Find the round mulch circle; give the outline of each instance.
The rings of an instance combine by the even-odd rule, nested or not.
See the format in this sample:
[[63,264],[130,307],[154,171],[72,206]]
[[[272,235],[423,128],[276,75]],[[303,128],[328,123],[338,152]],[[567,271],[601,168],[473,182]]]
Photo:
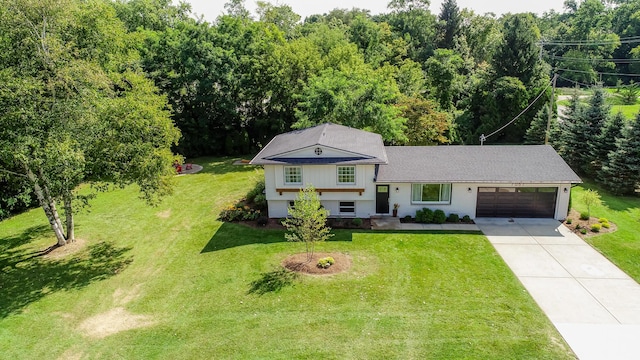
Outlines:
[[[312,275],[331,275],[347,271],[351,266],[351,259],[348,255],[340,253],[314,253],[312,257],[311,261],[307,261],[307,253],[300,253],[288,257],[282,262],[282,266],[289,270],[300,273]],[[326,269],[318,267],[317,264],[320,258],[331,257],[335,260],[335,263]]]

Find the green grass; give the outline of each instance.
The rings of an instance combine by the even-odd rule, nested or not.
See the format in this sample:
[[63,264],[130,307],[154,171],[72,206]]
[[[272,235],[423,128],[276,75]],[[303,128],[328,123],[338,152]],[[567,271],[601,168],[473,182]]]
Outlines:
[[[281,230],[257,230],[234,224],[219,223],[215,218],[222,207],[243,195],[263,175],[260,169],[231,166],[229,160],[197,159],[206,169],[199,174],[176,177],[176,192],[157,208],[146,207],[132,187],[98,195],[90,211],[77,215],[77,236],[88,243],[83,251],[67,258],[53,260],[29,255],[54,243],[40,208],[0,223],[0,354],[7,359],[65,358],[110,359],[169,359],[234,358],[287,359],[298,358],[355,359],[381,358],[428,359],[573,359],[565,343],[483,235],[475,233],[402,233],[359,231],[337,231],[332,241],[318,245],[317,251],[348,253],[354,263],[348,272],[329,277],[300,276],[295,280],[279,278],[278,267],[287,255],[303,251],[303,245],[285,242]],[[97,338],[81,328],[84,320],[121,307],[132,314],[145,316],[153,325]],[[266,291],[250,291],[259,283],[268,284]]]
[[572,206],[579,211],[587,211],[586,206],[582,203],[581,196],[585,189],[593,189],[598,191],[604,204],[591,210],[591,216],[598,218],[606,218],[611,222],[615,223],[618,227],[616,232],[589,237],[587,241],[600,251],[608,258],[638,282],[640,282],[640,239],[637,234],[640,229],[640,197],[620,197],[612,195],[590,182],[586,182],[580,186],[574,187],[572,191]]

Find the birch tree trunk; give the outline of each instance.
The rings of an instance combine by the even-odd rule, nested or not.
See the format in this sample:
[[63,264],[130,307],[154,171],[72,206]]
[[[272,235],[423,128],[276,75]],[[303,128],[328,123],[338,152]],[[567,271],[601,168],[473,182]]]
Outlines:
[[[60,246],[66,245],[67,241],[64,235],[55,204],[51,198],[48,199],[39,183],[39,180],[26,163],[24,166],[27,176],[33,185],[35,193],[41,206],[43,209],[52,229],[56,235],[57,241],[57,245]],[[52,209],[51,205],[55,205]]]
[[63,197],[64,206],[66,221],[65,219],[66,225],[66,237],[68,242],[75,242],[74,225],[74,221],[72,207],[72,194],[67,191]]

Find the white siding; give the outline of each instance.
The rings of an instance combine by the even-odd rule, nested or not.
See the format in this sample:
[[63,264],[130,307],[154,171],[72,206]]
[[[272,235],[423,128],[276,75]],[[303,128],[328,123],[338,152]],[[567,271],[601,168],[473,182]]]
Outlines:
[[[321,200],[322,205],[330,212],[330,217],[337,217],[350,218],[354,217],[367,218],[371,217],[375,212],[375,201],[363,200],[359,201],[355,201],[356,210],[356,214],[339,214],[339,201],[333,200]],[[289,200],[285,201],[279,200],[270,200],[268,204],[269,217],[274,218],[280,218],[287,217],[288,213]]]
[[287,216],[288,203],[296,198],[298,192],[277,192],[275,188],[300,189],[311,183],[315,188],[323,189],[366,189],[361,195],[357,192],[324,192],[319,196],[324,207],[329,209],[331,216],[339,216],[339,201],[356,201],[356,217],[368,218],[375,213],[375,184],[373,180],[375,173],[375,165],[356,165],[356,183],[349,185],[337,185],[337,165],[302,165],[303,185],[284,185],[284,165],[264,165],[265,177],[265,189],[269,210],[269,217],[278,218]]
[[398,216],[401,217],[408,215],[415,216],[416,211],[425,207],[432,209],[441,209],[448,215],[452,213],[456,213],[461,217],[465,215],[475,218],[476,206],[478,187],[554,187],[558,188],[555,214],[555,219],[562,220],[566,218],[570,192],[565,193],[564,188],[570,189],[570,184],[524,184],[458,183],[452,184],[451,199],[451,204],[411,204],[411,184],[407,183],[390,183],[390,208],[393,208],[393,204],[397,203],[401,206],[398,211]]

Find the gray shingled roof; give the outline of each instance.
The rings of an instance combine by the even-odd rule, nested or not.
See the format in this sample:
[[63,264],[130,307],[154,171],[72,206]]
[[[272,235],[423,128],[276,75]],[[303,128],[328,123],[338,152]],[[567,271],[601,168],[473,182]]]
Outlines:
[[251,164],[263,165],[268,164],[301,163],[299,158],[287,158],[283,157],[292,152],[314,146],[321,146],[348,152],[350,156],[343,158],[324,158],[331,163],[376,164],[383,164],[388,163],[384,145],[381,136],[377,134],[340,125],[329,123],[309,128],[293,131],[275,136],[251,161]]
[[574,172],[555,151],[550,145],[518,145],[514,146],[500,145],[486,145],[482,146],[419,146],[413,147],[405,146],[385,147],[389,161],[387,165],[380,165],[377,177],[377,182],[415,182],[438,183],[476,182],[515,183],[580,183],[581,179]]

